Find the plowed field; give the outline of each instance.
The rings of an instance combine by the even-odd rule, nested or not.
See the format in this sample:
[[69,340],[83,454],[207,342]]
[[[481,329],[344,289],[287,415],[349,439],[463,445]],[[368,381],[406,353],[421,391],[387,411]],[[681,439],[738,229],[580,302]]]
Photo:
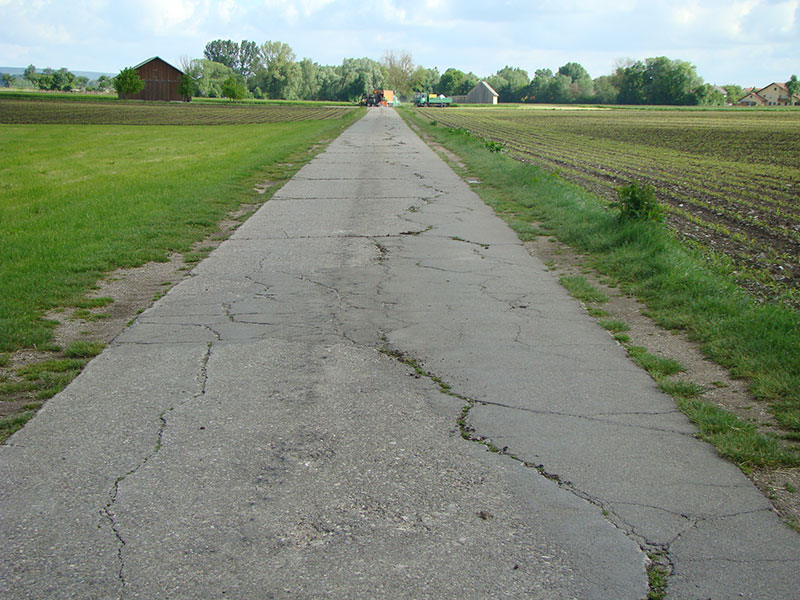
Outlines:
[[168,103],[56,100],[25,100],[0,98],[0,124],[86,124],[125,125],[221,125],[267,123],[338,118],[354,109],[348,106],[308,105]]
[[744,287],[764,298],[779,298],[800,307],[800,111],[758,111],[736,110],[706,111],[666,110],[548,110],[455,108],[418,110],[423,116],[444,126],[468,130],[474,134],[499,143],[519,159],[537,163],[592,190],[611,203],[616,199],[615,189],[635,179],[651,183],[666,210],[668,225],[687,243],[700,249],[712,261],[734,273]]

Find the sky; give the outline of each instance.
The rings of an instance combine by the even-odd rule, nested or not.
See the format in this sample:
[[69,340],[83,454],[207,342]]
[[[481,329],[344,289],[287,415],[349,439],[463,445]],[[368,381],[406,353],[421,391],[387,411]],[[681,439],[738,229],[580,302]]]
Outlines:
[[216,39],[286,42],[299,59],[308,58],[322,65],[338,65],[345,58],[367,57],[379,61],[386,51],[410,53],[415,64],[444,71],[451,66],[485,78],[507,65],[526,70],[532,78],[536,68],[556,69],[568,62],[579,62],[594,77],[611,74],[619,60],[664,56],[691,62],[706,82],[721,85],[762,86],[800,73],[800,0],[103,0],[0,0],[0,66],[51,68],[114,73],[156,55],[180,68],[181,57],[202,58],[206,43]]

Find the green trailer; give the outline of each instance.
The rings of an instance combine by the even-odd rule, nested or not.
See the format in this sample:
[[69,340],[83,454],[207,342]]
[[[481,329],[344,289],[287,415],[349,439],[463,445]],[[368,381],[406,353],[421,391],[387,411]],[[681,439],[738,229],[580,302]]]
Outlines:
[[420,107],[447,107],[453,103],[452,97],[446,97],[441,95],[422,93],[415,93],[413,101],[415,106]]

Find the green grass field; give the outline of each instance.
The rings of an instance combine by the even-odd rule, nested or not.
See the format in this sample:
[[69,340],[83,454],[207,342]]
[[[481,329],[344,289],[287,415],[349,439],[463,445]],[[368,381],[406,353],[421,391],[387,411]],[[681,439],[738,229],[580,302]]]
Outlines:
[[[0,125],[3,148],[0,159],[0,353],[27,347],[46,349],[51,338],[49,326],[40,318],[44,311],[57,306],[75,306],[104,271],[167,259],[169,252],[184,252],[214,229],[224,215],[245,200],[252,200],[254,181],[289,177],[310,155],[307,150],[321,139],[332,139],[361,113],[350,109],[320,119],[316,108],[289,107],[273,109],[286,112],[284,122],[249,125],[139,126],[79,124],[67,125]],[[212,118],[223,120],[235,110],[221,105]],[[312,112],[310,120],[295,120],[304,109]],[[175,107],[162,105],[160,111],[170,113]],[[206,115],[198,123],[209,122]]]

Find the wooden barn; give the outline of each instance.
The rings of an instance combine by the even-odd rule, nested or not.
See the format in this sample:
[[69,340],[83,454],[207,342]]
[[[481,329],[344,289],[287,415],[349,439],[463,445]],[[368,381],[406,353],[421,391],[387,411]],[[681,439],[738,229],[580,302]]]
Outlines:
[[136,94],[121,94],[119,98],[152,101],[182,101],[186,99],[180,95],[179,90],[183,72],[158,57],[153,57],[133,67],[145,83],[144,89]]

